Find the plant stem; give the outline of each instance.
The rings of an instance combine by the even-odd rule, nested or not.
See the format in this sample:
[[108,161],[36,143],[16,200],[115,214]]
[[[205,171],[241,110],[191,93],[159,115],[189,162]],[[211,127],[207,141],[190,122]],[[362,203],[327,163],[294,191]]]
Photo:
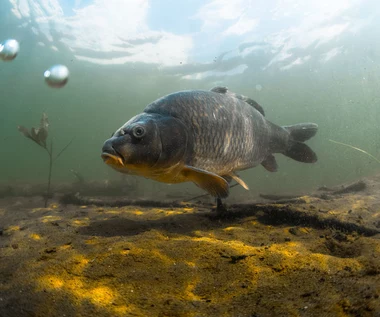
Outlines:
[[48,177],[47,190],[45,199],[45,203],[44,205],[46,209],[48,201],[48,200],[51,194],[50,193],[51,184],[52,172],[52,168],[54,161],[58,159],[63,152],[69,147],[74,139],[74,137],[58,154],[55,158],[53,155],[53,141],[51,141],[50,145],[50,149],[46,146],[44,147],[47,152],[49,155],[49,172]]
[[49,170],[48,179],[47,190],[45,198],[45,203],[44,207],[46,208],[47,207],[48,199],[50,196],[51,178],[52,174],[53,156],[53,142],[51,142],[50,151],[47,148],[47,151],[49,155]]
[[362,149],[345,143],[336,141],[331,139],[329,139],[329,141],[334,143],[339,144],[344,146],[349,147],[353,149],[361,152],[365,154],[373,159],[379,163],[380,163],[380,160],[378,159],[373,155],[366,151]]
[[63,152],[70,146],[74,139],[73,137],[68,144],[59,152],[53,160],[54,160],[54,161],[58,159]]

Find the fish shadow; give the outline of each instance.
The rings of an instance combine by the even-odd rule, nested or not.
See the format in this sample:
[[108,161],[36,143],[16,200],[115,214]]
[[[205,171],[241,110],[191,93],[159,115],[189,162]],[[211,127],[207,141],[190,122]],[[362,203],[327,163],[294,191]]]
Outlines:
[[304,212],[298,210],[290,205],[285,205],[279,206],[277,205],[253,204],[230,205],[227,212],[221,213],[217,213],[214,211],[200,211],[195,213],[177,214],[165,216],[161,218],[153,220],[137,220],[120,217],[103,220],[96,220],[91,222],[88,226],[82,227],[78,230],[78,234],[107,237],[120,236],[134,236],[152,230],[164,231],[168,234],[183,234],[195,236],[195,230],[209,230],[218,229],[244,222],[246,218],[253,219],[263,225],[282,226],[305,226],[317,229],[322,229],[331,228],[349,233],[356,232],[365,236],[372,236],[380,233],[380,231],[375,229],[352,223],[340,221],[333,218],[323,218],[316,214]]
[[232,212],[227,215],[219,215],[214,211],[210,210],[208,213],[207,211],[188,214],[179,214],[167,216],[159,219],[151,220],[137,220],[117,217],[109,219],[92,221],[89,225],[79,228],[78,233],[85,235],[109,237],[118,236],[133,236],[152,230],[157,230],[175,234],[195,235],[192,233],[197,230],[209,230],[216,229],[230,225],[235,224],[242,218],[254,216],[258,212],[254,210],[250,211],[244,211]]

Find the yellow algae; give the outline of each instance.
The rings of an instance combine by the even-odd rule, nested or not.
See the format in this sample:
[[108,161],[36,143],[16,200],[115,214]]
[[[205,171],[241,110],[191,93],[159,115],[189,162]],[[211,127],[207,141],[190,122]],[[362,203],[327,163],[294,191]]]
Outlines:
[[72,245],[70,244],[65,244],[57,248],[60,250],[65,250],[73,248],[72,247]]
[[[284,248],[293,248],[299,250],[303,252],[305,252],[305,248],[302,246],[304,245],[299,242],[292,241],[288,242],[285,246],[284,244]],[[271,248],[273,246],[272,244]]]
[[138,211],[134,211],[133,214],[137,215],[141,215],[145,214],[141,211],[137,210]]
[[[221,240],[219,240],[213,237],[206,237],[203,236],[199,237],[190,239],[194,241],[206,242],[212,244],[216,244],[221,242]],[[185,240],[187,239],[181,238],[176,238],[179,240]]]
[[91,290],[86,294],[83,296],[88,298],[95,304],[102,306],[110,304],[114,301],[116,296],[115,295],[113,291],[108,287],[102,286],[103,287],[98,287]]
[[126,250],[121,250],[120,253],[121,255],[125,256],[129,254],[130,252],[130,250],[124,249]]
[[11,232],[18,231],[20,230],[20,226],[14,225],[16,226],[9,226],[7,229],[7,231]]
[[84,241],[86,242],[84,243],[89,244],[95,244],[99,243],[99,240],[95,238],[90,239]]
[[144,317],[148,315],[146,313],[142,313],[135,305],[128,304],[128,306],[125,305],[117,306],[112,307],[113,313],[123,317],[128,316],[139,316]]
[[185,261],[185,264],[189,265],[188,266],[193,268],[196,267],[196,263],[194,262],[189,261]]
[[194,293],[194,291],[199,282],[200,278],[201,277],[196,277],[194,280],[190,280],[185,288],[184,293],[186,296],[188,300],[196,301],[200,301],[202,300],[199,296]]
[[118,306],[114,308],[114,312],[117,314],[124,316],[129,312],[131,312],[130,310],[127,306],[123,305],[122,306]]
[[159,251],[158,250],[154,250],[148,249],[150,250],[139,248],[135,248],[132,250],[134,251],[129,254],[134,255],[142,255],[145,257],[154,257],[156,262],[159,258],[164,264],[170,265],[174,263],[173,259],[172,259],[167,256],[163,254]]
[[72,224],[78,226],[88,226],[89,224],[89,218],[84,218],[80,219],[76,219],[72,221]]
[[328,212],[329,215],[337,215],[341,214],[341,211],[336,209],[330,209]]
[[80,274],[87,265],[89,262],[89,260],[83,256],[81,255],[75,255],[71,261],[71,271],[72,271],[76,274]]
[[361,200],[357,199],[359,200],[355,200],[352,205],[352,209],[359,209],[365,207],[366,203],[364,200],[360,199]]
[[70,278],[65,280],[65,284],[64,286],[70,290],[78,296],[82,296],[83,298],[83,288],[84,284],[83,282],[83,278],[79,277],[70,277]]
[[64,282],[62,279],[55,276],[53,276],[47,275],[49,276],[45,276],[40,279],[40,283],[41,283],[43,287],[55,289],[61,288],[64,286]]
[[195,232],[194,230],[194,235],[200,238],[205,237],[206,234],[209,237],[207,238],[212,238],[216,240],[217,240],[217,238],[213,232],[206,233],[202,231],[198,230],[196,230]]
[[316,253],[312,253],[305,248],[301,243],[295,242],[290,242],[285,245],[277,244],[271,245],[270,250],[270,254],[277,254],[283,256],[282,262],[287,264],[289,266],[293,266],[301,268],[307,266],[319,267],[326,272],[329,268],[328,263],[331,263],[331,258],[335,258],[328,255]]
[[44,211],[51,211],[54,209],[48,208],[33,208],[32,210],[32,214],[33,213]]
[[333,256],[329,255],[315,253],[311,253],[308,257],[311,261],[309,262],[315,266],[313,267],[320,268],[327,272],[333,271],[334,272],[342,271],[348,266],[352,269],[359,270],[363,267],[362,266],[358,261],[357,259],[351,258],[337,258]]
[[300,199],[304,200],[306,204],[310,204],[313,200],[313,198],[309,196],[305,195],[306,196],[301,196]]
[[241,227],[236,227],[230,226],[232,227],[227,227],[222,230],[226,231],[230,231],[237,230],[242,231],[245,229]]
[[109,214],[119,214],[122,212],[119,210],[108,210],[104,213]]
[[284,247],[275,248],[277,247],[272,245],[270,248],[270,251],[273,255],[273,252],[275,252],[286,258],[293,258],[300,255],[300,252],[294,250],[290,250],[287,248],[282,248]]
[[166,216],[169,216],[177,214],[183,214],[181,213],[183,212],[174,210],[172,211],[167,211],[165,212]]
[[83,205],[78,208],[83,209],[87,209],[89,207],[85,205]]
[[306,227],[300,227],[299,230],[300,233],[305,234],[312,232],[311,231],[311,229]]
[[58,204],[52,203],[54,204],[50,204],[49,207],[49,208],[54,209],[56,209],[60,206]]
[[40,240],[41,240],[41,236],[35,233],[31,233],[33,234],[30,234],[30,238],[32,238],[32,239],[37,241]]
[[76,298],[76,304],[80,305],[82,300],[89,300],[95,305],[101,307],[107,307],[112,310],[115,314],[123,316],[127,313],[132,311],[132,306],[128,307],[124,305],[120,306],[111,306],[120,295],[109,287],[104,285],[93,287],[91,285],[87,280],[81,277],[60,278],[53,275],[46,275],[39,279],[39,288],[45,289],[56,290],[60,289],[70,293]]
[[50,215],[42,217],[42,221],[43,223],[47,223],[53,221],[58,221],[63,219],[59,216],[55,216]]

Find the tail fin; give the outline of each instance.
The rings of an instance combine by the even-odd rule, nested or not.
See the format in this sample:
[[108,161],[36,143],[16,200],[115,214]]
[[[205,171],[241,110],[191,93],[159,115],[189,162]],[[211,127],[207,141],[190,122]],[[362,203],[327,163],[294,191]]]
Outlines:
[[297,161],[307,163],[315,163],[317,160],[317,156],[313,150],[303,142],[309,139],[315,135],[318,129],[318,125],[313,123],[303,123],[289,126],[282,127],[287,130],[290,134],[290,138],[289,145],[287,149],[283,154]]

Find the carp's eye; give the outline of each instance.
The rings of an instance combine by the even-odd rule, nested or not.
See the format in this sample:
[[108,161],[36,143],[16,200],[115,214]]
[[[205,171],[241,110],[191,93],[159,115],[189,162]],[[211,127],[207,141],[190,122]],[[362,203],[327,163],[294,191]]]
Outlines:
[[145,134],[145,129],[141,126],[138,126],[134,127],[132,132],[134,136],[134,137],[138,138],[142,138]]

